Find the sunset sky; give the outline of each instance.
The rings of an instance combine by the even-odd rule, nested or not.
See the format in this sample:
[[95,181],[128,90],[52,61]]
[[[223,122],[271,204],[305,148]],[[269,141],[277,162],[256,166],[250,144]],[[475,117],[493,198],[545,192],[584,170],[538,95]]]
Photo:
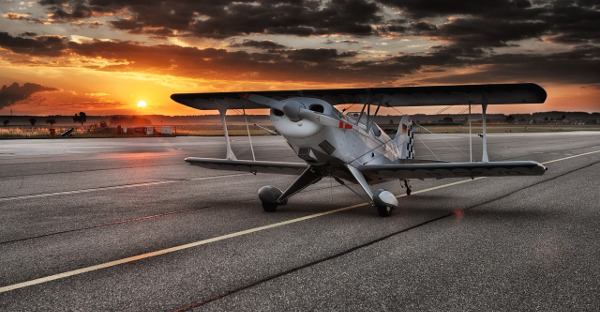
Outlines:
[[[599,0],[561,1],[526,0],[503,0],[457,1],[435,0],[229,1],[49,0],[32,1],[0,0],[0,86],[0,115],[71,115],[83,111],[89,115],[138,114],[190,115],[202,112],[175,103],[168,98],[171,93],[191,92],[302,89],[533,82],[547,89],[548,99],[544,105],[504,106],[490,107],[490,113],[510,113],[560,110],[600,112],[600,4]],[[435,113],[439,108],[431,109],[407,112]],[[456,107],[445,112],[458,113],[465,107]],[[141,108],[137,106],[138,101],[145,101],[148,106]]]

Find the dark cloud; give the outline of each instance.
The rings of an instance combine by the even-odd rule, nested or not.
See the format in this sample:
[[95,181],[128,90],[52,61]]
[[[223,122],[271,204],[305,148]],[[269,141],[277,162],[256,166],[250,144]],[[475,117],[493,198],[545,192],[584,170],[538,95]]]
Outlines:
[[46,91],[54,91],[58,89],[43,86],[38,84],[32,83],[25,83],[22,87],[18,83],[14,83],[9,86],[3,85],[0,94],[0,109],[10,106],[15,103],[19,101],[24,100],[28,98],[33,94],[37,92]]
[[380,10],[376,3],[366,0],[334,0],[325,3],[315,0],[297,0],[293,1],[271,0],[257,2],[245,0],[195,1],[175,1],[150,0],[146,1],[132,0],[40,0],[40,4],[46,6],[51,18],[60,21],[70,21],[98,15],[106,15],[125,11],[130,14],[110,22],[115,28],[133,33],[164,34],[171,35],[175,33],[208,38],[222,38],[250,34],[282,34],[304,36],[328,34],[369,35],[373,32],[371,25],[381,21]]
[[558,81],[566,83],[600,84],[600,65],[596,59],[600,52],[600,47],[582,46],[563,53],[525,54],[495,54],[481,48],[456,44],[434,47],[427,53],[398,55],[376,60],[360,59],[357,51],[341,51],[334,49],[267,49],[278,44],[261,41],[245,41],[246,46],[261,46],[265,48],[252,52],[210,48],[202,49],[169,45],[150,46],[128,41],[93,41],[81,43],[67,42],[63,37],[58,45],[48,41],[45,37],[25,38],[12,37],[5,33],[0,33],[0,46],[24,56],[55,56],[53,63],[68,62],[63,56],[83,57],[109,60],[108,65],[99,68],[98,62],[91,62],[88,68],[107,71],[127,71],[174,75],[184,77],[210,79],[251,79],[255,81],[298,81],[384,84],[399,80],[407,75],[419,72],[450,72],[457,68],[474,68],[477,74],[455,76],[435,81],[447,83],[522,81]]
[[513,14],[518,14],[523,17],[524,10],[532,7],[532,3],[527,0],[488,0],[482,1],[460,0],[451,1],[441,0],[379,0],[380,3],[401,9],[404,13],[415,19],[420,19],[430,17],[440,17],[456,15],[490,16],[495,18],[508,17]]
[[[571,0],[555,1],[537,1],[533,4],[527,0],[450,1],[438,0],[379,0],[380,3],[401,9],[411,20],[394,20],[384,27],[380,27],[380,32],[385,33],[384,31],[405,33],[409,35],[425,35],[463,45],[470,45],[480,47],[495,47],[506,46],[510,43],[526,39],[547,37],[558,43],[577,44],[600,43],[600,36],[596,35],[600,32],[600,5],[595,1],[575,1]],[[432,24],[426,19],[433,17],[452,17],[452,19],[439,25]]]
[[320,48],[318,49],[303,49],[293,50],[288,53],[288,59],[295,61],[302,61],[318,63],[324,63],[329,62],[334,59],[342,58],[347,57],[355,57],[358,53],[354,51],[346,52],[340,54],[336,49],[324,49]]
[[190,23],[190,29],[193,35],[201,37],[223,38],[256,33],[275,34],[282,34],[304,36],[328,34],[367,35],[372,33],[371,23],[376,23],[382,19],[376,14],[380,11],[376,4],[361,0],[333,0],[322,8],[319,1],[262,1],[259,6],[254,3],[246,3],[232,2],[225,6],[226,9],[213,15],[207,14],[200,10],[200,14],[204,14],[206,20],[200,20]]
[[5,32],[0,32],[0,47],[2,47],[16,53],[32,56],[49,56],[54,57],[62,55],[68,44],[68,40],[66,37],[54,36],[39,36],[31,38],[14,37]]
[[433,32],[438,30],[437,26],[426,21],[420,21],[415,23],[414,23],[411,25],[413,30],[414,30],[418,33],[423,32]]
[[[275,0],[256,1],[244,0],[189,1],[135,0],[39,0],[40,4],[46,7],[52,18],[58,21],[72,21],[102,15],[116,15],[115,19],[108,22],[114,28],[136,34],[147,34],[161,38],[176,36],[190,36],[221,39],[252,34],[275,34],[305,36],[336,34],[355,36],[369,36],[386,35],[390,33],[426,37],[465,46],[489,48],[511,45],[526,39],[546,38],[557,43],[572,44],[600,43],[600,14],[598,0],[535,0],[495,0],[475,1],[459,0],[455,1],[437,0],[333,0],[326,2],[314,0],[295,0],[291,1]],[[402,12],[401,19],[383,20],[382,7],[398,9]],[[37,21],[29,16],[13,14],[11,18]],[[452,19],[438,24],[431,22],[433,17]]]
[[[93,9],[87,5],[86,1],[82,0],[69,1],[53,0],[40,0],[38,4],[44,5],[49,7],[50,11],[50,17],[57,20],[69,20],[87,18],[93,16]],[[68,4],[68,6],[64,5]]]
[[566,1],[562,2],[558,1],[549,9],[548,15],[544,16],[544,20],[550,27],[549,33],[551,40],[558,43],[577,44],[600,43],[600,3],[596,2],[595,7],[590,3],[593,1],[580,1],[588,4],[585,6],[575,6],[572,1]]
[[455,43],[462,46],[485,47],[501,47],[509,45],[509,43],[526,39],[535,38],[539,38],[547,29],[547,25],[541,22],[531,21],[509,21],[494,19],[472,18],[470,19],[457,19],[451,22],[434,27],[421,26],[422,33]]
[[230,47],[247,47],[268,50],[275,50],[287,48],[285,46],[277,43],[270,40],[257,41],[253,40],[245,40],[241,43],[234,43],[230,44]]
[[510,82],[535,81],[542,83],[555,83],[596,85],[600,84],[600,64],[595,57],[600,54],[600,47],[586,46],[567,52],[543,55],[539,54],[512,54],[494,55],[477,60],[470,65],[481,66],[475,73],[456,75],[448,75],[443,77],[426,79],[422,82],[431,83],[470,83],[477,81],[482,83],[503,81]]
[[357,44],[361,42],[358,41],[356,40],[337,40],[327,39],[325,42],[325,44],[329,44],[344,43],[349,45],[353,44]]

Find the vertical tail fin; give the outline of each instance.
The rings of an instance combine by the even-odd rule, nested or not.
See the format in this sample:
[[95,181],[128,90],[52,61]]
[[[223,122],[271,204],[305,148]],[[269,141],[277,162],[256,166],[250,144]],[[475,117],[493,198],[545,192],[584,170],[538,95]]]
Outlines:
[[401,118],[394,142],[400,155],[400,159],[413,159],[415,154],[414,149],[413,138],[414,140],[413,131],[412,121],[409,115],[405,115]]

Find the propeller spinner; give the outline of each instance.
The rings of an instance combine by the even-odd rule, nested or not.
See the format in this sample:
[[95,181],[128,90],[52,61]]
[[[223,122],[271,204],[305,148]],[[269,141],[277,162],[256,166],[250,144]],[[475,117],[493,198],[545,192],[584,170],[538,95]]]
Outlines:
[[318,112],[306,108],[304,104],[299,99],[293,98],[282,101],[278,101],[264,96],[249,93],[245,93],[241,96],[255,103],[259,104],[282,111],[284,114],[290,121],[297,122],[303,119],[306,119],[323,126],[338,127],[341,121],[340,119]]

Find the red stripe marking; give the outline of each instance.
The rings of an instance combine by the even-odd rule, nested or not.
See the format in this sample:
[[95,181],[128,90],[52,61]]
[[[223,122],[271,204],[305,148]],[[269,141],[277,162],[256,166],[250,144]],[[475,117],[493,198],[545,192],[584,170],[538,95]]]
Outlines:
[[343,128],[344,126],[344,124],[341,120],[339,123],[339,128]]
[[345,124],[345,129],[352,129],[352,126],[348,124]]

